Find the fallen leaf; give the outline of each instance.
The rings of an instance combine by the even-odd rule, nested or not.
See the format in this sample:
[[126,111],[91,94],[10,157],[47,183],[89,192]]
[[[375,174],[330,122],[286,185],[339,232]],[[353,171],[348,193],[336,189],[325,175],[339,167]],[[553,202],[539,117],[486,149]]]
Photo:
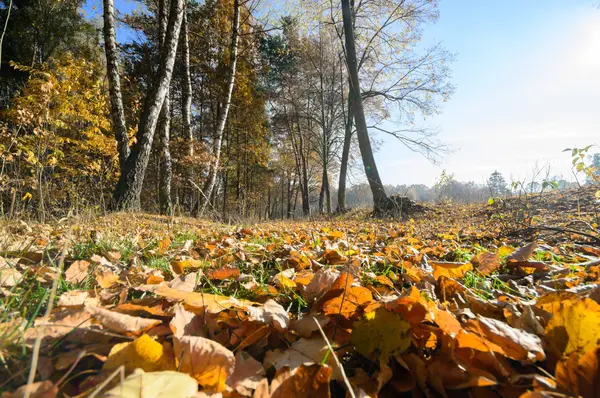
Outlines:
[[300,365],[297,369],[283,368],[277,371],[271,384],[271,398],[292,398],[296,397],[301,398],[309,397],[313,398],[330,398],[330,393],[329,384],[332,371],[329,366],[314,364],[316,365]]
[[335,281],[329,290],[322,299],[323,303],[321,307],[324,315],[338,315],[348,319],[359,315],[358,310],[365,307],[373,301],[372,293],[366,288],[359,286],[352,286],[354,278],[349,273],[344,273]]
[[173,280],[167,283],[167,286],[173,289],[185,292],[193,292],[199,279],[199,273],[188,273],[190,274],[176,276]]
[[219,392],[226,390],[226,380],[233,374],[235,363],[235,357],[232,352],[217,342],[198,336],[184,336],[174,340],[175,357],[180,359],[179,370],[192,376],[203,388],[212,388]]
[[506,257],[507,261],[512,262],[525,262],[530,258],[537,247],[538,246],[536,242],[532,242],[516,250]]
[[556,377],[557,381],[561,387],[574,394],[585,398],[590,397],[597,397],[600,390],[600,368],[599,364],[600,356],[600,346],[597,346],[580,357],[576,352],[572,353],[568,359],[558,362],[556,370]]
[[476,266],[478,271],[483,275],[489,275],[496,271],[500,266],[500,260],[498,254],[489,252],[484,252],[476,257]]
[[121,383],[105,393],[103,398],[157,398],[161,397],[184,398],[195,397],[198,389],[196,380],[185,374],[174,371],[166,371],[145,373],[142,369],[131,374]]
[[[500,353],[509,358],[522,361],[534,362],[543,360],[546,358],[541,339],[535,335],[512,327],[503,322],[499,321],[495,319],[478,316],[476,320],[468,320],[466,328],[474,334],[479,335],[483,340],[483,345],[489,350]],[[469,346],[466,342],[467,334],[458,334],[457,339],[459,346]],[[481,347],[470,346],[472,348],[481,349]]]
[[578,299],[572,302],[561,302],[558,307],[557,311],[553,312],[550,320],[546,327],[546,338],[557,350],[565,356],[569,356],[573,352],[584,354],[600,344],[600,304],[588,298]]
[[85,308],[89,313],[105,327],[114,331],[121,333],[129,334],[133,335],[140,334],[161,323],[162,322],[158,320],[141,318],[115,312],[99,307],[92,306]]
[[404,352],[410,347],[411,341],[411,326],[400,314],[388,311],[384,308],[380,308],[375,311],[365,314],[364,318],[354,324],[353,331],[350,341],[355,347],[357,351],[366,357],[376,359],[381,363],[386,363],[391,355]]
[[175,369],[175,360],[172,351],[150,337],[146,334],[143,335],[131,342],[116,344],[111,350],[106,361],[103,366],[104,370],[111,371],[123,366],[126,372],[131,372],[138,368],[150,372]]
[[278,288],[286,288],[293,289],[297,287],[296,282],[292,279],[294,275],[294,269],[290,268],[279,273],[274,276],[273,279]]
[[310,282],[306,288],[301,294],[305,299],[310,300],[314,299],[328,291],[336,280],[338,279],[339,273],[333,270],[329,269],[320,270],[315,273]]
[[9,266],[0,269],[0,287],[12,287],[16,285],[20,282],[22,278],[22,274],[20,272]]
[[431,266],[433,267],[434,271],[433,275],[436,280],[443,276],[452,279],[457,279],[461,278],[469,271],[473,270],[473,266],[470,262],[464,263],[453,263],[435,262],[431,262]]
[[189,311],[185,310],[184,306],[180,304],[176,304],[173,308],[174,315],[169,324],[174,336],[178,338],[182,337],[185,335],[192,335],[206,337],[203,328],[204,323],[201,317]]
[[206,275],[208,279],[215,280],[229,280],[229,279],[233,280],[237,279],[240,275],[240,271],[238,267],[231,266],[228,266],[215,269],[210,269],[206,271]]
[[165,254],[169,248],[171,244],[171,240],[169,236],[170,235],[165,235],[158,243],[158,249],[159,254]]
[[179,275],[184,273],[187,268],[199,268],[205,266],[206,263],[200,260],[190,258],[186,258],[181,260],[175,260],[171,261],[170,265],[173,273]]
[[119,278],[113,271],[106,269],[97,269],[95,273],[96,282],[97,282],[99,286],[105,289],[113,287],[118,282]]
[[270,298],[261,306],[256,307],[252,306],[248,306],[246,309],[250,320],[267,323],[272,325],[281,332],[288,328],[290,320],[287,311],[279,304]]
[[182,301],[189,306],[195,308],[201,313],[205,310],[211,313],[217,313],[230,308],[245,309],[250,306],[260,306],[260,304],[246,300],[239,300],[232,297],[218,295],[214,294],[193,292],[186,292],[174,289],[164,286],[160,286],[154,293],[169,300],[178,301]]
[[90,272],[90,264],[88,261],[80,260],[72,263],[69,267],[65,272],[65,280],[70,283],[76,284],[81,283],[87,278]]
[[97,305],[99,300],[95,297],[90,297],[90,293],[88,291],[76,290],[72,290],[64,293],[58,298],[57,306],[62,307],[92,306]]
[[252,395],[252,391],[256,389],[264,378],[266,374],[265,370],[262,364],[256,360],[249,354],[241,350],[236,356],[235,361],[235,367],[233,373],[227,383],[229,385],[241,395],[250,397]]
[[53,398],[57,396],[60,389],[50,381],[46,380],[33,383],[29,386],[27,384],[20,387],[11,395],[8,396],[14,398],[19,398],[26,397],[28,388],[29,387],[29,398]]

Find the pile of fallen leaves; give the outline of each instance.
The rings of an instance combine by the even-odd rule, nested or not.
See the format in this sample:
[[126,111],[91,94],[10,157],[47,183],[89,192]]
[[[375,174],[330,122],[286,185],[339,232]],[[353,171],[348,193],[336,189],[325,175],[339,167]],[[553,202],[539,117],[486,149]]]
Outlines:
[[482,206],[458,206],[403,223],[357,221],[268,223],[243,228],[185,221],[185,230],[168,229],[169,219],[131,223],[110,233],[88,223],[74,226],[6,226],[0,256],[0,293],[3,312],[0,325],[0,387],[8,398],[25,396],[29,374],[35,375],[29,396],[184,397],[273,397],[385,396],[446,397],[452,396],[503,397],[597,396],[600,391],[600,250],[593,240],[580,235],[569,241],[522,240],[503,238],[502,223],[482,215]]

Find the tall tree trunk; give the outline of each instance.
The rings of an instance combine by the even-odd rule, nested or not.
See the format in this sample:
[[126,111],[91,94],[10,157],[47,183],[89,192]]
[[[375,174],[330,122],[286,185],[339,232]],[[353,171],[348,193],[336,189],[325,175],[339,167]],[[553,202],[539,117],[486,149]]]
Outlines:
[[[215,133],[214,157],[215,159],[210,168],[207,180],[203,190],[206,198],[210,197],[214,189],[216,177],[220,162],[220,157],[222,142],[222,138],[231,102],[232,94],[234,86],[237,60],[239,19],[239,14],[240,0],[234,0],[234,9],[230,50],[230,55],[228,83],[224,105],[220,115]],[[204,198],[200,207],[200,214],[204,213],[208,202]]]
[[302,200],[303,216],[310,216],[310,204],[309,197],[308,176],[307,165],[305,161],[303,161],[302,168],[302,182],[303,180],[302,189]]
[[339,212],[343,212],[347,210],[346,203],[346,185],[349,156],[351,145],[353,125],[353,116],[351,98],[351,94],[348,99],[348,112],[345,127],[345,132],[341,160],[337,197],[338,201],[337,210]]
[[330,191],[329,178],[327,168],[325,168],[324,176],[325,190],[325,206],[327,214],[331,214],[331,196]]
[[291,198],[296,182],[296,176],[294,176],[294,178],[293,182],[289,179],[288,178],[287,197],[287,219],[290,219],[292,215],[292,203]]
[[170,101],[169,94],[167,94],[162,107],[158,130],[160,142],[160,164],[161,168],[160,173],[159,196],[159,205],[161,214],[169,214],[172,206],[171,195],[172,169],[172,161],[170,151]]
[[[182,47],[181,51],[182,55],[183,71],[182,98],[182,113],[183,135],[187,145],[187,156],[193,157],[194,153],[194,139],[191,124],[192,115],[191,111],[193,98],[192,89],[190,67],[189,40],[189,36],[187,20],[187,0],[185,0],[185,5],[182,23],[181,42]],[[194,201],[195,188],[191,187],[183,191],[185,196],[189,198],[189,203],[193,205]],[[193,167],[187,167],[186,172],[187,178],[192,181],[195,181],[195,175]]]
[[190,67],[189,42],[189,38],[187,20],[187,12],[184,10],[182,25],[182,45],[183,67],[184,70],[183,75],[183,86],[182,95],[183,103],[182,116],[184,137],[188,142],[187,153],[189,157],[194,155],[193,139],[194,141],[191,125],[192,89]]
[[358,73],[358,69],[351,10],[349,0],[341,0],[347,59],[347,65],[351,83],[350,88],[353,97],[352,104],[353,112],[356,125],[360,151],[366,175],[372,192],[374,204],[374,216],[382,216],[388,200],[376,166],[368,132],[362,101]]
[[[158,197],[159,201],[159,207],[161,214],[169,214],[172,206],[171,195],[172,167],[172,163],[170,151],[170,95],[169,88],[165,97],[159,118],[158,127],[160,155],[160,170],[159,193]],[[167,8],[168,4],[168,0],[159,0],[159,21],[160,25],[159,40],[159,48],[163,48],[166,33],[168,18]]]
[[318,204],[320,213],[324,213],[325,211],[325,194],[326,186],[327,170],[327,166],[323,163],[322,167],[321,188],[319,194],[319,200]]
[[172,0],[164,45],[161,49],[156,79],[151,89],[147,94],[139,124],[137,136],[137,143],[131,148],[131,152],[126,161],[123,173],[121,174],[114,193],[115,208],[122,210],[136,210],[140,208],[140,196],[147,167],[160,111],[168,91],[172,75],[183,14],[183,0]]
[[125,163],[130,153],[129,146],[128,134],[121,91],[116,40],[116,32],[114,18],[114,0],[103,0],[103,4],[104,10],[103,14],[104,26],[103,30],[109,90],[109,94],[111,109],[111,117],[114,131],[117,142],[117,146],[119,157],[119,163],[121,174],[125,173],[124,172]]

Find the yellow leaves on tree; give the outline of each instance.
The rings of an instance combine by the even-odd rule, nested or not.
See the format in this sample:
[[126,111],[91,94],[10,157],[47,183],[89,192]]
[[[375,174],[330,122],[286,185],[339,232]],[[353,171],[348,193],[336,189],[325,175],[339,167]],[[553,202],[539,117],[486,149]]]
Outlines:
[[[52,167],[54,183],[61,187],[52,192],[52,199],[63,200],[75,193],[84,197],[87,192],[94,193],[98,186],[98,181],[112,185],[116,161],[116,147],[109,118],[107,93],[104,87],[104,76],[100,66],[91,61],[66,53],[35,68],[12,64],[14,68],[27,72],[30,77],[18,96],[13,98],[9,108],[1,116],[16,127],[0,138],[6,149],[1,156],[8,161],[8,166],[25,173],[30,179],[24,181],[24,188],[35,187],[37,176],[45,168]],[[81,185],[87,182],[86,191]]]
[[367,357],[378,359],[381,363],[387,363],[388,358],[393,354],[401,353],[408,349],[411,343],[411,325],[399,314],[389,311],[384,308],[380,308],[375,311],[367,313],[363,319],[355,323],[353,332],[351,336],[351,342],[355,347],[358,352]]
[[566,357],[573,353],[583,354],[593,349],[600,344],[600,304],[589,298],[584,299],[579,299],[573,302],[561,302],[556,311],[552,313],[552,317],[546,327],[546,338],[553,346],[556,349]]

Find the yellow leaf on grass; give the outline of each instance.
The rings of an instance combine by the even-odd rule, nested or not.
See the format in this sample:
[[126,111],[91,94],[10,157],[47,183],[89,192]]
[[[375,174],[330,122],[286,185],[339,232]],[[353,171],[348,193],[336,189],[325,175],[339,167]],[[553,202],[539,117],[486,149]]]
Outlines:
[[171,240],[169,236],[167,234],[164,238],[159,241],[158,246],[158,252],[161,254],[165,254],[165,253],[169,248],[171,244]]
[[584,354],[600,344],[600,304],[589,298],[579,300],[575,301],[571,304],[561,304],[553,315],[546,327],[546,339],[557,349],[566,356],[574,352]]
[[384,308],[380,308],[375,311],[366,314],[364,318],[356,323],[351,338],[351,342],[355,347],[358,352],[367,357],[376,358],[385,363],[386,363],[390,355],[403,352],[408,349],[411,343],[411,325],[400,314],[388,311]]
[[462,277],[469,271],[473,270],[473,265],[469,262],[463,264],[459,264],[438,262],[430,262],[434,269],[434,278],[437,280],[440,276],[444,276],[453,279],[457,279]]
[[514,248],[510,246],[501,246],[498,250],[497,255],[501,258],[505,258],[515,251],[515,248]]
[[185,270],[187,268],[197,268],[202,267],[205,263],[202,261],[189,258],[188,259],[178,260],[173,260],[171,263],[171,267],[174,273],[178,274],[182,274]]
[[96,280],[99,286],[103,288],[109,288],[113,286],[118,282],[119,278],[113,271],[109,270],[98,270],[96,273]]
[[226,381],[233,372],[235,364],[235,356],[230,350],[218,343],[212,340],[197,336],[183,336],[175,339],[175,357],[182,360],[179,366],[180,371],[189,374],[198,381],[201,386],[205,388],[212,388],[219,392],[226,390]]
[[139,368],[149,372],[165,370],[175,370],[175,360],[172,351],[151,338],[151,337],[145,334],[131,342],[121,343],[113,346],[103,367],[104,370],[113,370],[123,365],[127,373],[137,368]]
[[169,300],[178,301],[182,301],[190,307],[190,311],[201,310],[200,314],[207,310],[210,313],[217,313],[230,308],[246,309],[249,306],[260,306],[260,304],[246,300],[213,294],[196,292],[187,292],[171,288],[164,286],[160,286],[154,293]]
[[194,397],[198,389],[196,380],[185,374],[173,371],[151,372],[149,373],[139,370],[127,377],[123,382],[104,394],[104,398],[137,398],[141,397],[148,398],[156,398],[168,396],[174,398],[185,398]]
[[273,280],[278,287],[281,288],[288,288],[292,289],[296,288],[297,285],[295,281],[290,278],[294,275],[290,273],[285,272],[288,270],[276,274],[273,278]]

